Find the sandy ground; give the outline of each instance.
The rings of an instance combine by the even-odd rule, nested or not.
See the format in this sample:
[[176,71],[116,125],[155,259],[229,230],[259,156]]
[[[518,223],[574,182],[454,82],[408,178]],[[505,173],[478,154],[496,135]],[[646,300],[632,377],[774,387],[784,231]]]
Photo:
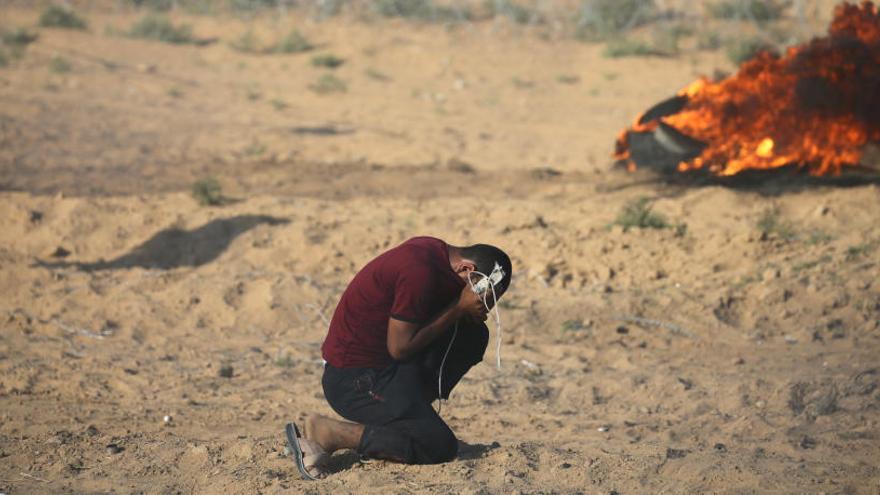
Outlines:
[[[347,92],[322,95],[308,89],[327,70],[311,66],[311,54],[261,56],[236,53],[224,41],[205,47],[175,46],[104,35],[105,26],[127,27],[134,16],[92,14],[89,33],[44,29],[23,58],[0,70],[0,464],[0,491],[7,493],[880,493],[880,267],[880,189],[875,181],[819,184],[786,174],[744,183],[662,180],[648,173],[614,170],[609,157],[615,134],[637,114],[702,73],[731,68],[720,52],[696,53],[673,59],[605,59],[599,46],[518,33],[493,25],[453,29],[392,22],[310,21],[293,17],[257,25],[267,40],[295,25],[324,52],[347,59],[334,73],[348,85]],[[511,252],[516,277],[503,308],[503,369],[495,370],[492,349],[456,391],[442,412],[462,441],[460,459],[437,467],[360,462],[350,451],[335,455],[330,475],[318,483],[302,482],[284,451],[282,425],[309,412],[332,413],[322,399],[320,346],[337,297],[358,268],[371,257],[412,236],[428,234],[456,244],[492,242]],[[675,228],[648,230],[609,227],[626,203],[645,196]],[[188,192],[194,178],[218,176],[228,201],[221,207],[200,207]],[[199,35],[233,39],[249,25],[225,18],[191,18]],[[3,8],[3,25],[33,25],[38,12]],[[58,74],[47,69],[54,55],[70,61],[71,71]],[[777,227],[761,233],[758,219],[777,211]]]

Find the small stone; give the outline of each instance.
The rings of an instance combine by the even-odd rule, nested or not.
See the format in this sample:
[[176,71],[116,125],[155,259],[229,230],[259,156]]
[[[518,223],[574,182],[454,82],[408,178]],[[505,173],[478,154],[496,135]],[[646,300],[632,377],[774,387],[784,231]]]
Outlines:
[[616,328],[616,332],[619,334],[620,334],[624,335],[629,333],[629,329],[625,326],[619,326]]
[[816,440],[810,437],[806,436],[804,436],[799,443],[799,446],[804,449],[811,449],[815,448],[817,443]]
[[63,258],[69,256],[72,252],[61,246],[58,246],[55,250],[51,255],[53,257],[59,258]]
[[759,401],[755,402],[755,406],[758,408],[764,408],[766,404],[765,401],[761,400],[757,400]]
[[31,223],[36,223],[40,222],[43,218],[43,213],[37,210],[31,210],[29,214],[29,218]]
[[106,445],[105,449],[107,453],[113,455],[121,453],[124,449],[122,447],[115,443],[110,443]]
[[571,463],[565,462],[558,466],[562,469],[568,469],[572,467]]
[[727,448],[725,444],[721,443],[716,443],[714,446],[715,451],[718,452],[727,452]]
[[597,428],[598,433],[599,432],[607,432],[610,430],[610,426],[604,425]]
[[741,365],[745,364],[745,360],[741,357],[739,357],[735,359],[733,363],[735,365]]
[[677,449],[667,448],[666,455],[666,459],[678,459],[686,457],[688,451]]
[[770,280],[779,278],[781,275],[781,271],[776,268],[769,268],[763,272],[762,277],[763,280]]
[[172,423],[173,419],[174,418],[170,415],[166,415],[163,417],[163,421],[166,425],[170,425]]
[[218,376],[225,378],[232,378],[234,375],[234,370],[233,366],[229,365],[224,365],[219,368],[218,372]]

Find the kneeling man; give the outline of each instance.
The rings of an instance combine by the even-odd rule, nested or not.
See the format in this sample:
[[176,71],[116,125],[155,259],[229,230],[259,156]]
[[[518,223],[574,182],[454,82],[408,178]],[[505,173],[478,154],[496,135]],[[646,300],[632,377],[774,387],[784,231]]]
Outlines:
[[[336,308],[322,350],[325,366],[322,382],[325,397],[332,408],[348,422],[313,414],[306,419],[304,435],[292,424],[289,433],[301,472],[308,478],[310,469],[319,469],[333,451],[353,448],[363,457],[415,464],[441,463],[455,459],[458,447],[457,438],[431,405],[438,398],[447,399],[451,390],[471,367],[482,360],[489,338],[485,322],[488,311],[508,288],[511,278],[511,263],[507,254],[494,246],[479,244],[467,247],[450,246],[440,239],[417,236],[371,260],[351,281]],[[488,279],[482,285],[488,289],[482,298],[473,288],[483,277]]]

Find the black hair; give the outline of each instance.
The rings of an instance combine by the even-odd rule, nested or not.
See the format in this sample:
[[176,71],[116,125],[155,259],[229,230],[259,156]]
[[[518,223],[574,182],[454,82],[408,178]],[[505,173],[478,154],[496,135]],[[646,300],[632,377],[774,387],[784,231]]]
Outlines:
[[461,248],[461,254],[462,258],[472,261],[476,266],[476,270],[486,275],[490,275],[496,263],[499,264],[504,272],[504,277],[495,287],[496,295],[500,298],[506,291],[509,287],[512,275],[512,265],[509,256],[502,250],[494,246],[485,244],[477,244]]

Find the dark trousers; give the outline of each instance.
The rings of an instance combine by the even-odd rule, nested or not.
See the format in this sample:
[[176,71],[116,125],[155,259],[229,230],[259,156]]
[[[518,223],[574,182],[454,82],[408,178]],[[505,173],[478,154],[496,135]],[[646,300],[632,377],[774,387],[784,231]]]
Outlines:
[[[395,362],[383,369],[355,368],[336,368],[327,363],[325,367],[322,382],[325,396],[332,408],[342,417],[366,426],[356,451],[364,457],[390,460],[411,464],[432,464],[450,461],[457,455],[458,443],[454,434],[432,407],[432,402],[438,398],[438,375],[441,363],[453,334],[452,328],[416,357],[404,362]],[[470,368],[481,361],[488,343],[489,333],[484,323],[466,324],[462,321],[444,365],[441,396],[447,399],[452,389]]]

